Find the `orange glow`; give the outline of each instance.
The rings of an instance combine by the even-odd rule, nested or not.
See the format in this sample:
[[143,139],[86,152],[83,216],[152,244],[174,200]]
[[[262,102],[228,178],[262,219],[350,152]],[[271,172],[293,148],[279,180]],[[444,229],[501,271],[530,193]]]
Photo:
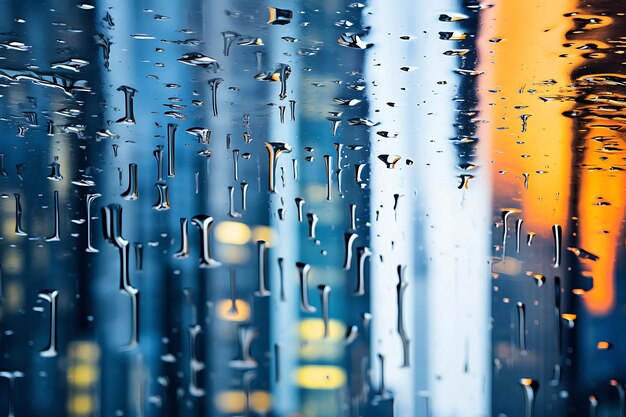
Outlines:
[[[599,256],[598,260],[581,259],[582,264],[588,273],[593,279],[593,288],[586,293],[583,298],[587,308],[592,314],[603,315],[611,311],[615,304],[615,285],[614,281],[615,263],[621,230],[624,211],[624,191],[626,187],[626,177],[623,171],[610,171],[607,166],[614,164],[619,164],[620,155],[608,155],[603,150],[607,142],[592,139],[596,137],[613,137],[619,133],[612,131],[605,127],[592,127],[585,139],[586,148],[585,152],[584,167],[581,173],[579,205],[579,246]],[[606,167],[600,170],[592,169],[595,167]]]
[[524,386],[531,386],[533,384],[533,380],[528,378],[523,378],[520,380],[520,384]]
[[[624,99],[611,91],[610,87],[619,74],[593,74],[594,90],[576,90],[572,83],[590,84],[588,80],[572,80],[572,72],[584,65],[584,58],[576,48],[590,40],[580,37],[583,33],[601,47],[611,47],[603,43],[593,31],[574,33],[574,39],[566,39],[566,32],[576,27],[568,13],[576,10],[578,2],[572,0],[556,2],[532,0],[523,2],[497,2],[493,7],[483,11],[481,34],[477,44],[482,56],[478,70],[485,72],[479,79],[481,118],[488,122],[481,125],[479,134],[492,165],[495,203],[504,206],[518,203],[526,231],[533,230],[543,240],[552,240],[551,225],[558,224],[563,227],[565,241],[576,232],[579,247],[600,257],[596,260],[579,257],[585,277],[593,277],[593,288],[586,292],[577,288],[574,293],[582,296],[589,313],[596,315],[608,314],[615,306],[615,262],[624,213],[623,194],[626,184],[626,171],[608,169],[612,166],[621,166],[623,154],[606,147],[607,140],[616,142],[620,133],[607,127],[621,125],[622,116],[615,121],[592,115],[580,117],[584,130],[576,131],[582,125],[561,114],[575,109],[574,98],[582,93],[591,102],[607,106]],[[574,137],[582,135],[583,158],[579,181],[572,181],[572,161]],[[571,183],[578,183],[577,218],[578,230],[567,230]],[[603,18],[592,24],[587,30],[609,25],[612,20]],[[526,131],[522,132],[522,120],[526,116]],[[527,176],[527,190],[523,185]]]
[[603,341],[601,341],[597,343],[597,349],[602,350],[610,349],[611,346],[609,342]]
[[234,305],[233,304],[232,300],[219,300],[216,311],[217,310],[219,317],[227,321],[245,321],[249,319],[250,315],[250,308],[249,304],[245,301],[240,299],[236,299]]
[[[569,194],[571,156],[572,122],[560,114],[572,107],[571,103],[557,100],[543,101],[540,97],[560,95],[570,82],[570,73],[580,59],[576,57],[559,58],[565,51],[563,45],[566,31],[571,28],[571,21],[563,15],[575,9],[576,1],[547,2],[543,0],[532,0],[521,2],[509,1],[496,3],[494,7],[483,10],[481,33],[477,44],[483,56],[478,69],[485,72],[480,78],[479,91],[481,103],[481,118],[489,121],[481,126],[479,136],[489,142],[489,159],[492,163],[496,203],[501,202],[505,205],[520,201],[526,230],[535,230],[538,235],[551,239],[551,226],[556,223],[563,226],[567,217],[567,205]],[[524,174],[528,174],[528,188],[524,188]],[[528,115],[524,133],[522,125],[524,115]],[[495,44],[489,39],[503,39]]]
[[250,397],[246,400],[246,393],[242,390],[226,390],[218,393],[215,397],[215,405],[222,412],[231,414],[244,412],[246,409],[246,403],[248,403],[249,408],[255,412],[261,414],[266,414],[271,410],[272,396],[266,391],[254,391],[250,393]]

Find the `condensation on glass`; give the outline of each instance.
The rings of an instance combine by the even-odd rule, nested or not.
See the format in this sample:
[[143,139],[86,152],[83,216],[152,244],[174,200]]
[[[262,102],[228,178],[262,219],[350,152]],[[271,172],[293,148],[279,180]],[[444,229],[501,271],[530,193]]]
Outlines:
[[169,416],[444,417],[623,416],[626,412],[626,386],[623,278],[626,274],[624,117],[626,78],[623,74],[626,18],[616,2],[424,0],[319,1],[181,0],[176,2],[0,0],[0,60],[0,416]]

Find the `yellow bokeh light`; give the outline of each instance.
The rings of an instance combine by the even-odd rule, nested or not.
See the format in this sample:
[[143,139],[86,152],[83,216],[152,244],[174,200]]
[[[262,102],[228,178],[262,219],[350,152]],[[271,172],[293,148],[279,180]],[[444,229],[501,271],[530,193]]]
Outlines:
[[522,384],[524,386],[531,386],[533,384],[533,380],[528,378],[523,378],[520,380],[520,384]]
[[80,364],[73,367],[68,368],[67,375],[69,382],[76,386],[82,387],[86,387],[91,385],[95,383],[97,379],[97,372],[95,368],[91,366],[83,364]]
[[89,395],[81,394],[73,397],[69,399],[68,404],[68,410],[71,414],[78,415],[87,415],[92,413],[94,409],[94,403],[92,398]]
[[253,411],[260,414],[265,414],[269,412],[271,408],[272,402],[271,394],[266,391],[253,391],[250,396],[250,406]]
[[244,410],[246,401],[244,392],[240,390],[232,390],[228,391],[223,391],[217,394],[215,398],[215,405],[217,409],[224,413],[239,413]]
[[24,299],[24,289],[21,283],[17,282],[11,282],[6,284],[5,291],[5,296],[6,300],[5,304],[10,312],[16,311],[23,307]]
[[295,373],[295,382],[299,387],[307,389],[326,390],[330,390],[340,388],[345,384],[346,378],[345,372],[342,368],[335,366],[313,365],[300,367]]
[[243,223],[228,221],[219,222],[215,227],[215,239],[221,243],[236,245],[244,245],[249,242],[251,235],[251,231],[249,227]]
[[302,319],[299,324],[299,331],[301,339],[308,341],[312,341],[325,339],[328,341],[336,341],[343,338],[345,336],[346,328],[342,322],[333,319],[329,320],[328,328],[329,332],[328,336],[324,339],[324,323],[322,319],[318,318]]
[[271,227],[267,226],[256,226],[253,231],[253,240],[257,241],[261,240],[267,242],[268,246],[272,246],[276,244],[277,238],[275,231]]
[[[18,250],[14,250],[12,251],[6,252],[2,259],[3,264],[3,270],[8,273],[15,274],[21,273],[24,267],[24,257],[22,252]],[[12,231],[10,235],[4,235],[7,236],[16,236]]]
[[231,321],[245,321],[249,319],[250,315],[250,307],[248,303],[243,300],[239,299],[235,299],[235,309],[233,310],[232,300],[228,299],[219,301],[217,305],[217,312],[220,318],[224,320]]
[[[222,412],[231,414],[236,413],[241,413],[245,411],[246,403],[246,396],[244,390],[227,390],[217,394],[215,398],[215,407]],[[255,413],[266,414],[271,408],[271,394],[266,391],[259,390],[251,392],[249,399],[249,406]]]
[[326,198],[326,189],[325,185],[317,184],[311,184],[306,187],[305,191],[306,195],[306,200],[311,203],[319,203],[323,202]]
[[100,355],[100,350],[98,346],[94,343],[88,342],[73,342],[70,347],[70,355],[76,359],[84,361],[94,362],[98,360]]

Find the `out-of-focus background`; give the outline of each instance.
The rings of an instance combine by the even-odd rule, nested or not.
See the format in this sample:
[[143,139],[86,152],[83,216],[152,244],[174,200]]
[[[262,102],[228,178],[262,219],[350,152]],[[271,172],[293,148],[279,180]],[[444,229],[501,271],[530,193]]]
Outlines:
[[626,185],[624,142],[626,16],[617,1],[522,1],[290,0],[66,1],[1,0],[0,42],[0,416],[168,416],[445,417],[622,416],[626,414],[625,257],[624,205]]

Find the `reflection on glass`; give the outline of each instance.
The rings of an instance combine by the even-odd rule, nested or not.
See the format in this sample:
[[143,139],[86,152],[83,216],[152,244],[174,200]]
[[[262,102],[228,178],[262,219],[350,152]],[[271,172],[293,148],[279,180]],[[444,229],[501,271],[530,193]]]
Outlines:
[[0,48],[0,213],[0,416],[412,416],[429,417],[623,415],[626,405],[623,322],[624,230],[624,85],[624,16],[617,4],[601,0],[548,2],[408,1],[404,0],[255,2],[248,0],[189,0],[151,5],[116,0],[88,3],[4,1]]

